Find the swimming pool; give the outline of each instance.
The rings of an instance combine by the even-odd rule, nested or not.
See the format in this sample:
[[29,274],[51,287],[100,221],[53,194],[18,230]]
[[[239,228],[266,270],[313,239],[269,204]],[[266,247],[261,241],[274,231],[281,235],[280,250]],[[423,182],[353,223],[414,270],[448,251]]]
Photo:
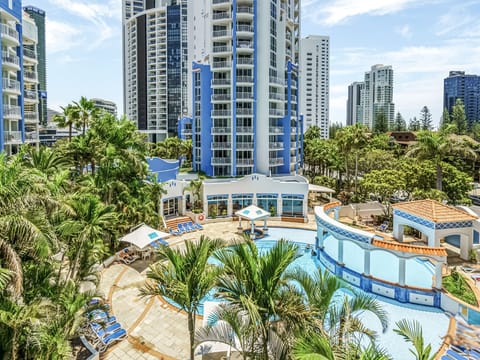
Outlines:
[[[395,360],[409,360],[415,358],[408,350],[411,345],[404,343],[402,338],[393,331],[394,326],[397,321],[404,319],[415,319],[421,323],[424,331],[424,336],[426,343],[431,343],[434,350],[438,349],[442,342],[441,337],[447,333],[449,323],[449,319],[440,309],[436,308],[410,304],[400,303],[394,300],[377,295],[373,295],[381,304],[389,316],[389,327],[385,333],[382,333],[381,323],[372,314],[368,313],[361,314],[361,317],[367,326],[378,333],[378,345],[387,350],[392,355]],[[283,238],[299,244],[302,255],[293,262],[290,266],[292,268],[299,267],[310,273],[316,272],[318,267],[324,269],[318,260],[312,257],[307,245],[314,246],[316,233],[315,231],[286,228],[269,228],[268,234],[265,238],[256,241],[257,247],[262,250],[266,251],[272,247],[278,239]],[[344,255],[355,258],[355,247],[345,249]],[[213,297],[215,292],[211,292],[205,299],[205,302],[210,301],[219,301]],[[202,305],[198,312],[202,315],[204,309]],[[424,266],[422,262],[416,264],[411,266]],[[377,258],[372,258],[372,265]],[[381,264],[385,267],[385,263]]]

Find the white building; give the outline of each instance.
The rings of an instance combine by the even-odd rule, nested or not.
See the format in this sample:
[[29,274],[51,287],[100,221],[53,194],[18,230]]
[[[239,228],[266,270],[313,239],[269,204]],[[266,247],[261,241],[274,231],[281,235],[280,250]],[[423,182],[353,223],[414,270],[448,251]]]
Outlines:
[[103,99],[97,98],[92,98],[91,101],[93,101],[95,107],[99,109],[103,110],[115,116],[117,116],[117,106],[115,102]]
[[363,124],[363,110],[361,102],[361,95],[364,90],[365,84],[364,82],[353,82],[348,88],[347,111],[346,125],[348,126],[357,124],[358,123]]
[[304,132],[311,126],[316,126],[320,128],[321,137],[325,139],[329,137],[329,37],[325,36],[311,35],[301,40],[300,47],[301,51],[300,60],[301,81],[302,83],[300,95],[300,110],[304,117]]
[[136,122],[139,131],[148,134],[149,141],[157,142],[176,134],[178,117],[188,109],[189,100],[189,83],[187,55],[187,0],[123,0],[123,36],[124,68],[124,111],[128,118]]
[[363,112],[363,124],[372,129],[374,129],[376,117],[383,112],[387,119],[389,126],[393,125],[395,110],[393,100],[393,71],[392,66],[388,65],[389,66],[378,64],[371,67],[371,70],[365,73],[364,88],[361,97],[361,104]]
[[193,63],[193,83],[194,91],[192,113],[193,168],[212,176],[234,176],[254,173],[269,174],[293,174],[299,167],[301,153],[300,136],[301,129],[297,101],[297,88],[300,30],[300,0],[257,1],[253,0],[207,0],[202,1],[189,1],[188,8],[189,20],[189,63]]

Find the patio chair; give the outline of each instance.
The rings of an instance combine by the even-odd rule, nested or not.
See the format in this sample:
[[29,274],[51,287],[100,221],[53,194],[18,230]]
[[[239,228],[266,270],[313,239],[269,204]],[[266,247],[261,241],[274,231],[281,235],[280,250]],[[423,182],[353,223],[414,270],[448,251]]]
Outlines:
[[120,324],[121,323],[116,322],[107,326],[103,326],[97,323],[93,323],[90,325],[93,331],[98,338],[102,338],[107,336],[113,333],[118,331],[122,328]]
[[377,230],[383,232],[385,232],[388,228],[388,222],[384,222],[379,226],[378,225]]
[[185,226],[191,231],[196,231],[197,229],[198,228],[194,227],[192,222],[191,221],[189,222],[184,223],[184,227]]
[[180,223],[177,225],[179,230],[185,232],[189,232],[191,231],[184,223]]
[[203,230],[203,226],[201,224],[197,223],[195,223],[194,226],[199,230]]
[[99,352],[103,352],[107,349],[109,345],[117,341],[119,341],[127,337],[127,332],[125,329],[121,328],[120,330],[110,334],[109,335],[105,337],[100,339],[99,343],[97,344]]
[[451,359],[460,360],[468,360],[468,357],[454,351],[455,350],[449,349],[446,352],[446,353]]

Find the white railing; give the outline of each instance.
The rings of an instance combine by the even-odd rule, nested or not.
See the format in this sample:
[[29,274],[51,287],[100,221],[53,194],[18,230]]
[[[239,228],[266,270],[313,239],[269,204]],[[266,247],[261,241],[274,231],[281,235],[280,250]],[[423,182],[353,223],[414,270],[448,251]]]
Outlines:
[[20,131],[5,131],[4,134],[4,140],[5,144],[9,144],[20,143],[22,142],[22,132]]
[[22,92],[20,90],[20,82],[19,82],[15,80],[3,79],[2,82],[2,89],[5,91],[13,91],[18,93]]
[[2,51],[2,63],[6,63],[16,65],[18,68],[20,63],[19,61],[19,57],[15,55],[10,54],[6,51]]
[[7,36],[17,41],[18,43],[19,39],[19,35],[18,31],[14,28],[6,24],[1,24],[1,31],[3,36]]

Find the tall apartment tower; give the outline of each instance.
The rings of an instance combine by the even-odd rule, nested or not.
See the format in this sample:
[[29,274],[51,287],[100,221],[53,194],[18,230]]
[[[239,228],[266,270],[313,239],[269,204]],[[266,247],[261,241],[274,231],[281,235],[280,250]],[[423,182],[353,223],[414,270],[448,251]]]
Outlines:
[[354,125],[357,123],[363,123],[363,110],[361,102],[361,96],[365,86],[365,82],[354,82],[348,86],[347,112],[346,124],[347,126]]
[[389,126],[393,125],[395,112],[393,100],[393,71],[392,66],[387,66],[378,64],[371,67],[371,70],[365,73],[364,84],[364,88],[361,97],[361,104],[363,112],[363,116],[362,123],[372,129],[374,129],[375,121],[379,113],[383,112],[387,119]]
[[0,1],[0,37],[2,48],[1,68],[2,88],[2,94],[0,104],[0,151],[5,151],[8,155],[18,151],[18,146],[25,142],[25,125],[23,119],[23,70],[22,47],[22,9],[20,0],[13,1]]
[[320,128],[321,137],[325,139],[329,138],[329,37],[313,35],[302,39],[300,45],[300,75],[302,83],[300,94],[300,110],[304,117],[304,132],[312,125]]
[[148,134],[148,140],[154,142],[163,141],[166,137],[175,135],[177,131],[177,121],[181,114],[188,111],[188,100],[189,86],[187,52],[187,0],[123,0],[124,98],[125,113],[129,119],[136,122],[139,131]]
[[24,135],[24,142],[39,144],[38,128],[39,126],[39,82],[38,65],[39,65],[37,49],[38,49],[38,34],[36,24],[34,20],[28,13],[24,12],[22,18],[23,73],[23,98],[24,104],[23,113],[25,134]]
[[450,71],[449,76],[444,79],[444,107],[451,113],[457,99],[461,99],[465,107],[465,112],[469,129],[474,123],[480,122],[480,76],[467,74],[463,71]]
[[38,77],[38,83],[37,87],[38,95],[38,104],[39,122],[42,126],[47,124],[47,75],[46,52],[45,22],[46,16],[45,11],[42,10],[33,6],[27,6],[23,9],[34,21],[37,29],[38,39],[36,46],[36,53]]
[[297,172],[300,163],[302,129],[297,101],[298,91],[298,67],[300,44],[300,0],[206,0],[189,2],[190,30],[189,57],[193,65],[192,83],[193,89],[192,119],[193,167],[212,176],[239,176],[253,173],[272,174],[284,174]]

